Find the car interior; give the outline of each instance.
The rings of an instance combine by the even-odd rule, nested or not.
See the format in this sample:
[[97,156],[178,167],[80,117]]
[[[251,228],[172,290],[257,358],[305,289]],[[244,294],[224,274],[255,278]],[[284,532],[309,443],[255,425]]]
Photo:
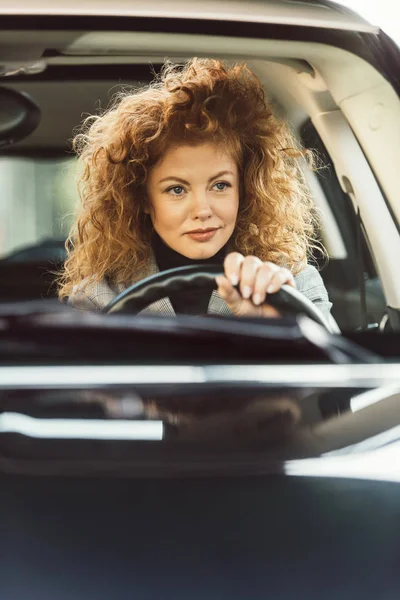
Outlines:
[[399,235],[396,223],[400,210],[393,202],[397,197],[395,157],[400,158],[399,140],[395,130],[398,123],[397,97],[391,86],[373,66],[357,55],[328,45],[278,40],[247,40],[215,37],[212,49],[204,36],[120,31],[82,31],[78,32],[24,31],[24,49],[18,48],[16,31],[4,31],[0,42],[0,58],[4,66],[0,76],[0,86],[27,94],[33,101],[41,115],[29,136],[0,147],[0,302],[56,297],[55,274],[62,266],[65,255],[64,245],[79,200],[75,182],[78,165],[71,148],[74,133],[85,118],[105,109],[120,89],[135,89],[150,82],[166,58],[179,63],[194,55],[215,56],[230,61],[245,60],[262,81],[278,115],[288,122],[301,144],[315,151],[318,167],[311,171],[304,163],[304,173],[321,218],[321,228],[318,234],[327,251],[328,259],[318,255],[313,259],[319,267],[333,305],[332,313],[341,331],[390,328],[388,309],[397,315],[400,304],[400,290],[395,279],[399,249]]

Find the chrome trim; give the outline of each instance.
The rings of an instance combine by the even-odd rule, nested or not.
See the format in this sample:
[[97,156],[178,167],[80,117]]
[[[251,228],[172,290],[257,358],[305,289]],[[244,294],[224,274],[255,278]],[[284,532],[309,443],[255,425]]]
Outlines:
[[352,397],[350,401],[350,410],[354,413],[378,402],[385,400],[391,396],[395,395],[400,393],[400,386],[397,384],[393,384],[395,385],[383,386],[378,388],[367,390],[367,391]]
[[88,366],[12,366],[0,367],[0,389],[64,389],[139,386],[189,385],[197,387],[203,384],[250,385],[263,385],[271,387],[351,387],[374,388],[384,386],[400,384],[400,363],[386,363],[385,364],[327,365],[316,364],[296,365],[285,364],[273,365],[169,365],[132,365],[116,366],[110,365]]
[[379,331],[382,333],[384,333],[386,327],[389,321],[389,317],[388,313],[385,313],[382,318],[379,324]]
[[362,452],[358,454],[353,454],[341,456],[328,456],[317,458],[294,460],[287,461],[284,466],[284,474],[291,476],[320,477],[346,478],[393,482],[400,483],[400,444],[396,442],[372,452]]
[[81,419],[41,419],[17,413],[2,413],[0,417],[0,434],[7,433],[15,433],[30,437],[44,439],[82,439],[149,441],[158,441],[163,439],[163,422],[158,420],[150,421],[141,421]]
[[88,366],[76,365],[78,366],[54,366],[0,367],[0,389],[53,388],[71,388],[113,386],[160,384],[177,384],[200,383],[204,381],[202,368],[189,366],[118,366],[110,365]]
[[389,445],[390,444],[399,446],[400,440],[400,424],[390,429],[371,436],[356,443],[323,453],[322,457],[342,456],[354,453],[371,452]]

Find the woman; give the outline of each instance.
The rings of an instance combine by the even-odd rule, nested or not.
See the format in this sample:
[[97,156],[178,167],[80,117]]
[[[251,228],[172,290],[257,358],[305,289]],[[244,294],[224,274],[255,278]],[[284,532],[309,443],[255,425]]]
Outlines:
[[86,130],[75,138],[75,147],[84,166],[80,182],[83,207],[67,245],[69,254],[60,283],[60,298],[68,298],[73,306],[87,310],[101,310],[119,293],[135,282],[158,271],[186,265],[220,263],[225,276],[217,277],[218,289],[211,295],[201,291],[176,293],[147,307],[146,312],[203,314],[208,313],[244,316],[269,316],[277,313],[263,302],[284,284],[296,287],[328,316],[331,305],[321,278],[316,269],[306,262],[314,245],[313,236],[314,214],[297,161],[302,155],[284,124],[275,118],[257,77],[244,65],[228,66],[219,61],[207,59],[192,59],[183,68],[167,65],[159,79],[143,91],[122,94],[117,103],[101,116],[91,117]]

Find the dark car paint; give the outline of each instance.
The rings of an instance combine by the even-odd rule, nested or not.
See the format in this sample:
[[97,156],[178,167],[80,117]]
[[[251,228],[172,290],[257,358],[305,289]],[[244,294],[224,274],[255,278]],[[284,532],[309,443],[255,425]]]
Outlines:
[[142,600],[168,599],[219,600],[278,598],[284,600],[307,598],[311,600],[392,600],[398,596],[400,581],[398,562],[400,554],[400,486],[392,483],[333,479],[265,477],[171,480],[137,479],[107,479],[100,476],[90,479],[2,476],[0,502],[0,564],[1,596],[8,600],[124,600],[131,598]]

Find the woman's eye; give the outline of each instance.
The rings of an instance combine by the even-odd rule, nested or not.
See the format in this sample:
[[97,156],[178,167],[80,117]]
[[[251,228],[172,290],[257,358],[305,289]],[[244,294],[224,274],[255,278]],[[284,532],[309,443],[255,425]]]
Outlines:
[[214,186],[214,188],[218,191],[225,191],[227,187],[230,187],[230,184],[226,182],[217,182]]
[[168,193],[172,193],[172,195],[179,196],[183,194],[184,190],[185,189],[181,186],[173,186],[175,187],[168,188],[167,191]]

